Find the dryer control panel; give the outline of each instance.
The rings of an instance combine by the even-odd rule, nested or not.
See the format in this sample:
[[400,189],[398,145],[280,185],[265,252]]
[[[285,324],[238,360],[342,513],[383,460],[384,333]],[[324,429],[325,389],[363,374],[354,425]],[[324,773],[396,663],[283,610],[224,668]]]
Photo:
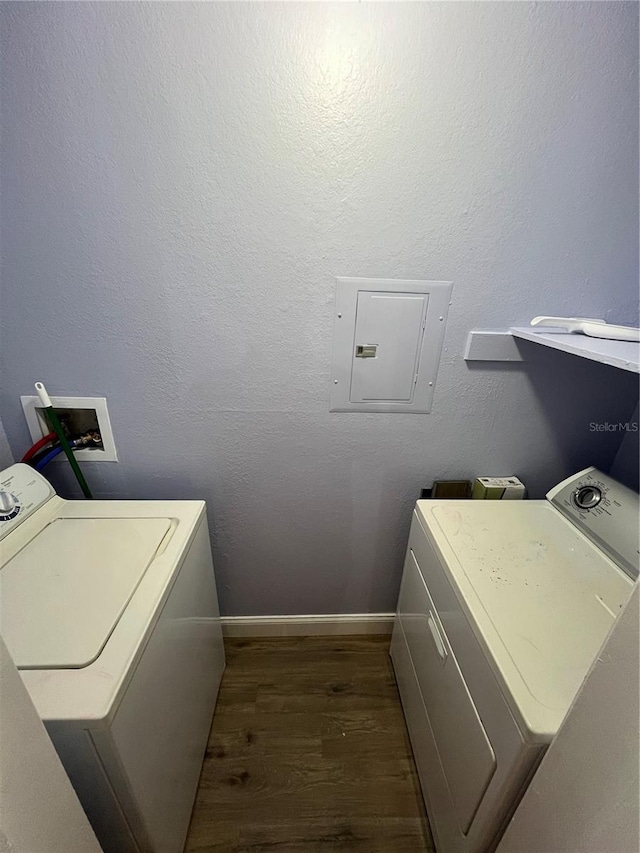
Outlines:
[[55,492],[47,480],[27,464],[18,463],[0,472],[0,540],[53,496]]
[[547,499],[632,578],[638,577],[640,557],[640,535],[638,527],[640,508],[640,499],[639,495],[609,476],[592,467],[584,470],[563,481],[548,492]]

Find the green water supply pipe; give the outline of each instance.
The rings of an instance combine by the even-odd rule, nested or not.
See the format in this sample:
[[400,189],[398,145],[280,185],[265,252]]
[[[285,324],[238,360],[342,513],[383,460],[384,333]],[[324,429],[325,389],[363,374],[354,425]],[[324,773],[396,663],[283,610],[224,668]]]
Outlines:
[[65,435],[62,426],[54,409],[50,398],[43,383],[41,382],[35,382],[35,388],[43,408],[45,416],[53,432],[55,432],[61,446],[67,457],[85,498],[92,499],[93,497]]

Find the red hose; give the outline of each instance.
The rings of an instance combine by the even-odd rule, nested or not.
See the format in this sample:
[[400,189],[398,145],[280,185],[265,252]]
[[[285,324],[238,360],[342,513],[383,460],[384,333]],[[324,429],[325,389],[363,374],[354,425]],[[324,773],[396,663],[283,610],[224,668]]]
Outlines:
[[33,446],[28,449],[22,458],[21,462],[27,462],[41,449],[47,444],[57,439],[56,432],[51,432],[36,442]]

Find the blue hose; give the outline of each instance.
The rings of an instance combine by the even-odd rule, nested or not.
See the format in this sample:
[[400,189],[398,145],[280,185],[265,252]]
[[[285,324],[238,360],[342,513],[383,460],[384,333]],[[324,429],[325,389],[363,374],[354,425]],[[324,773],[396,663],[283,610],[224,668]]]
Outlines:
[[53,449],[36,464],[35,470],[40,471],[59,454],[62,452],[63,448],[59,445]]

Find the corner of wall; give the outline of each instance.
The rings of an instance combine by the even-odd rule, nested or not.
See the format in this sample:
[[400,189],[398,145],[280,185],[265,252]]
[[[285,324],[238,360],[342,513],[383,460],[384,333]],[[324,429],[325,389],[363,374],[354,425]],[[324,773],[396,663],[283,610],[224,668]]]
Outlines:
[[640,436],[639,407],[637,403],[634,412],[624,426],[621,442],[612,464],[610,472],[613,477],[636,491],[640,491]]
[[13,464],[15,460],[11,451],[1,419],[0,420],[0,469],[6,468]]

